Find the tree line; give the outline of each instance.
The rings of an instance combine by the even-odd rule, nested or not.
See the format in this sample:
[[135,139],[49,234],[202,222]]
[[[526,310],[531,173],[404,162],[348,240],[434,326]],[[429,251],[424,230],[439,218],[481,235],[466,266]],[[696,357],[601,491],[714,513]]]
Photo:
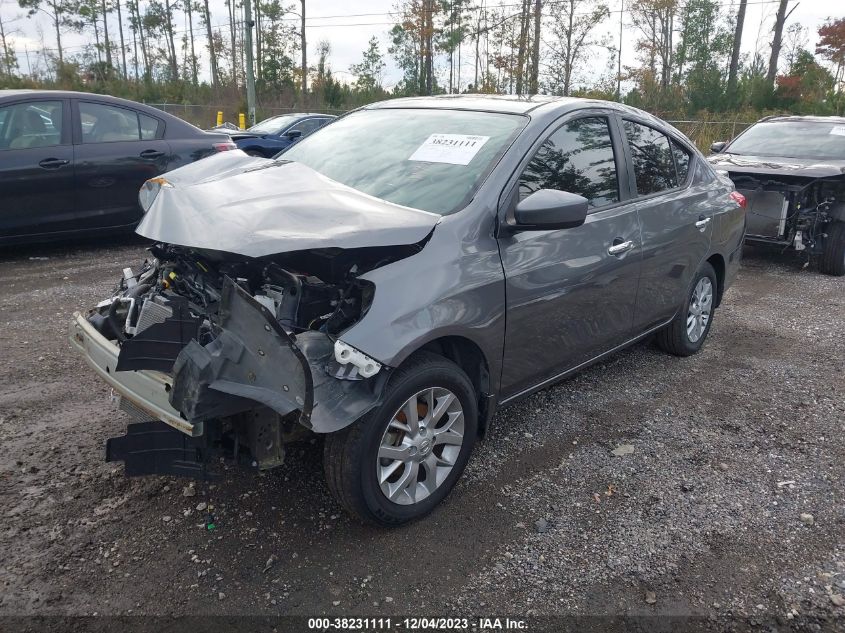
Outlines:
[[[254,72],[260,106],[342,109],[393,96],[470,92],[498,94],[553,94],[616,99],[657,112],[685,113],[784,110],[802,113],[845,114],[845,18],[828,18],[817,30],[817,45],[809,48],[809,29],[790,19],[795,0],[767,0],[777,9],[770,32],[752,53],[742,53],[748,0],[737,0],[729,5],[722,0],[630,0],[612,6],[604,0],[402,0],[383,16],[388,20],[386,51],[375,32],[359,61],[343,71],[352,79],[339,81],[331,66],[331,42],[318,40],[310,45],[306,0],[252,0]],[[0,87],[57,87],[95,91],[155,102],[240,104],[243,99],[246,70],[244,6],[242,0],[227,0],[213,12],[208,0],[0,0]],[[30,18],[45,26],[41,50],[31,52],[37,62],[23,61],[15,41],[22,20]],[[389,90],[383,86],[387,55],[402,75]],[[84,34],[87,44],[67,46],[68,33]],[[347,26],[360,29],[354,18],[349,16]]]

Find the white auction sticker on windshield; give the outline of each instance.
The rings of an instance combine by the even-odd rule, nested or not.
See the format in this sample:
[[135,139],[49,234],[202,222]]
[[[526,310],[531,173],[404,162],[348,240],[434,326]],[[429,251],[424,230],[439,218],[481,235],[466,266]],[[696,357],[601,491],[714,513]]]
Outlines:
[[408,160],[426,162],[445,163],[457,165],[468,165],[490,137],[486,136],[463,135],[459,134],[440,134],[436,133],[429,136],[423,144],[410,156]]
[[834,126],[829,133],[830,134],[834,135],[845,136],[845,126],[839,125],[841,126]]

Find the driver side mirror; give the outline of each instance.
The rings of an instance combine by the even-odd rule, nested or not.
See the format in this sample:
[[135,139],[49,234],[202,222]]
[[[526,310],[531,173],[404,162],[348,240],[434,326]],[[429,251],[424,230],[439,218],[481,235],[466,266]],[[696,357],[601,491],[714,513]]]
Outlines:
[[299,138],[303,135],[301,130],[292,130],[285,133],[285,137],[286,137],[291,140],[294,140]]
[[540,189],[519,202],[516,206],[514,216],[516,223],[515,230],[541,230],[574,228],[584,224],[588,211],[588,200],[582,196],[567,192],[551,189]]
[[725,147],[728,143],[722,141],[711,143],[710,150],[712,153],[717,154],[721,152]]

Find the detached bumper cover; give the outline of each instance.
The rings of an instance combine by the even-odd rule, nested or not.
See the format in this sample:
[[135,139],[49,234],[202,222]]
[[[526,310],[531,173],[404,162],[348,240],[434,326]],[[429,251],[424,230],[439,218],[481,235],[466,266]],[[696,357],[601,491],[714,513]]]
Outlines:
[[302,422],[307,424],[313,405],[313,382],[308,362],[293,340],[281,327],[269,310],[228,278],[223,286],[219,319],[220,334],[204,347],[192,339],[182,350],[173,366],[174,384],[170,402],[192,421],[225,416],[251,410],[257,401],[284,416],[298,409],[302,411]]
[[223,286],[220,313],[220,335],[205,347],[192,340],[182,351],[175,362],[171,402],[191,422],[253,410],[257,402],[283,416],[298,410],[300,424],[318,433],[334,432],[351,424],[378,404],[389,372],[385,370],[365,380],[346,380],[330,375],[327,369],[334,359],[334,342],[324,333],[315,330],[301,333],[294,338],[284,331],[269,310],[229,279]]

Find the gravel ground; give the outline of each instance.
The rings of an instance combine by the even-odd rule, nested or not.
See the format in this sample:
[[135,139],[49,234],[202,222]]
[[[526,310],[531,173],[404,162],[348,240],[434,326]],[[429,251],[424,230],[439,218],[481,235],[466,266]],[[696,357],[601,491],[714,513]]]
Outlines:
[[[127,419],[108,399],[109,391],[71,350],[65,336],[71,315],[107,295],[123,266],[141,261],[144,247],[131,241],[106,249],[88,245],[17,249],[0,254],[0,351],[5,360],[0,369],[0,615],[25,614],[465,614],[700,616],[705,629],[845,631],[845,279],[827,278],[787,257],[748,250],[740,277],[717,312],[708,344],[694,359],[668,357],[646,342],[497,414],[489,437],[479,445],[464,478],[447,502],[426,520],[392,532],[364,527],[347,518],[329,497],[322,479],[319,443],[305,443],[290,451],[284,467],[261,476],[227,469],[221,479],[186,489],[187,481],[166,477],[125,479],[120,465],[103,463],[105,438],[123,433]],[[214,532],[204,529],[209,508],[217,523]]]

